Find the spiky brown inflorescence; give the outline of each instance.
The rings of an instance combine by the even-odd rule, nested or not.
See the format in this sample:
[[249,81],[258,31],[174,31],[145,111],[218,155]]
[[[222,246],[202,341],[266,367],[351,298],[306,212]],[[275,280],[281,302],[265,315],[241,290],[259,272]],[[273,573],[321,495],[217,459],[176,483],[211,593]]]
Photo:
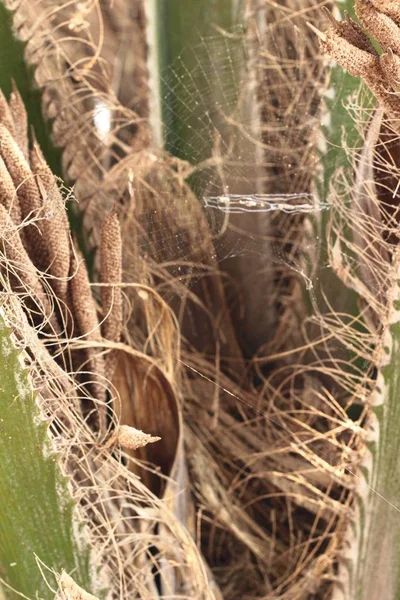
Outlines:
[[[145,18],[145,1],[133,0],[129,5],[123,0],[119,0],[111,5],[98,2],[53,2],[49,0],[40,0],[33,5],[30,1],[23,0],[17,4],[12,0],[6,0],[5,5],[16,12],[15,25],[19,35],[27,42],[26,55],[28,62],[36,66],[35,75],[37,83],[44,90],[43,107],[46,114],[53,122],[53,138],[56,144],[64,148],[63,163],[65,178],[75,182],[75,195],[86,215],[93,239],[98,243],[101,223],[115,202],[107,192],[107,170],[116,162],[130,153],[133,147],[137,150],[147,147],[152,139],[148,124],[149,100],[147,76],[147,42],[144,30]],[[110,111],[110,133],[103,136],[93,124],[99,111]],[[123,43],[119,38],[123,32]]]
[[[105,339],[114,342],[119,342],[121,337],[123,316],[122,305],[122,248],[121,231],[117,214],[113,211],[104,219],[102,227],[100,245],[100,269],[101,295],[103,314],[102,331]],[[115,352],[111,351],[106,358],[106,377],[111,380],[114,371],[116,358]]]
[[56,319],[53,306],[45,292],[40,276],[37,270],[34,266],[21,241],[18,228],[8,212],[7,205],[6,207],[0,199],[0,216],[1,248],[3,258],[7,259],[2,261],[1,270],[4,277],[9,278],[12,283],[14,289],[27,305],[33,318],[33,322],[38,322],[43,314],[45,320],[49,321],[55,333],[60,333],[61,331]]
[[[17,200],[20,207],[22,221],[28,221],[23,230],[23,241],[32,261],[39,270],[48,273],[52,285],[59,291],[63,290],[65,297],[66,281],[69,270],[69,239],[65,224],[64,204],[57,205],[57,199],[47,192],[44,185],[40,186],[40,178],[36,177],[18,145],[12,134],[4,125],[0,123],[0,153],[10,175],[17,193]],[[63,300],[62,295],[59,300]]]
[[[363,79],[374,94],[391,120],[392,125],[400,132],[400,99],[398,94],[400,87],[400,35],[399,8],[394,3],[365,0],[355,0],[355,11],[365,31],[348,16],[345,21],[338,22],[331,18],[331,26],[326,33],[320,35],[320,41],[322,48],[346,70],[352,75]],[[384,52],[378,55],[368,38],[365,32],[377,41]]]
[[[39,230],[47,245],[48,257],[49,264],[46,268],[47,272],[52,276],[51,283],[56,295],[61,302],[66,302],[67,288],[71,257],[69,224],[65,208],[65,204],[55,179],[42,154],[36,140],[30,153],[30,165],[40,191],[42,203],[42,212],[45,218],[38,223]],[[42,264],[41,269],[45,270]]]
[[[52,343],[54,352],[67,369],[75,368],[77,379],[92,396],[83,400],[86,412],[93,428],[104,434],[107,428],[105,367],[102,352],[102,339],[97,311],[84,261],[73,248],[65,204],[55,178],[47,164],[35,137],[29,153],[25,110],[20,96],[14,87],[9,107],[3,97],[0,98],[0,111],[2,118],[0,122],[0,217],[2,233],[2,248],[4,260],[2,266],[3,276],[9,278],[15,292],[19,294],[33,322],[38,327],[43,320],[47,334],[57,338]],[[104,281],[108,283],[121,283],[121,242],[118,222],[111,214],[104,226],[104,248],[105,256],[102,260]],[[114,296],[110,289],[104,293],[105,312],[109,313],[105,333],[108,340],[116,342],[120,339],[122,316],[122,301],[121,290],[119,286]]]
[[0,121],[8,130],[13,136],[15,139],[16,133],[16,129],[14,119],[9,105],[2,91],[0,89]]

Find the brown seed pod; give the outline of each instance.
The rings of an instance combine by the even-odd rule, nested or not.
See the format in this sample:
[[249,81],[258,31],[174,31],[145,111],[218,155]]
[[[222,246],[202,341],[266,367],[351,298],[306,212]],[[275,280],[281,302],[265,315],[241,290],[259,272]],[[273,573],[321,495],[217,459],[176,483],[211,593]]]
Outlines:
[[398,25],[400,22],[400,5],[399,0],[371,0],[371,2],[375,8],[384,13],[393,19]]
[[0,246],[3,259],[1,262],[1,272],[9,278],[12,288],[21,298],[36,324],[44,320],[48,320],[54,333],[59,333],[60,331],[52,305],[47,294],[46,294],[37,271],[29,257],[22,243],[17,227],[6,208],[0,203]]
[[[22,220],[28,220],[40,216],[42,205],[41,195],[37,183],[25,158],[21,150],[8,130],[4,125],[0,124],[0,156],[2,157],[16,189],[19,202]],[[47,244],[36,224],[31,224],[24,227],[24,243],[32,261],[39,270],[46,271],[50,262],[48,254]]]
[[358,48],[372,54],[377,54],[369,38],[359,24],[352,19],[350,17],[347,11],[345,11],[345,19],[341,21],[337,21],[326,7],[324,7],[324,13],[330,22],[332,27],[338,34],[340,36],[346,39],[349,43]]
[[379,61],[378,56],[365,50],[354,46],[344,37],[345,31],[332,26],[321,39],[321,45],[324,50],[346,70],[352,75],[356,77],[365,77],[375,72],[379,78]]
[[369,33],[380,45],[386,53],[390,47],[395,53],[400,55],[400,31],[398,26],[388,15],[381,12],[368,0],[355,0],[354,6],[357,15],[361,23]]
[[393,89],[399,92],[400,88],[400,57],[394,54],[390,48],[388,52],[380,56],[379,60],[381,69],[385,79],[388,83],[388,93]]
[[68,278],[70,266],[71,253],[70,230],[64,202],[54,176],[48,166],[36,141],[30,155],[30,162],[32,170],[36,177],[42,198],[44,218],[39,223],[39,229],[46,240],[49,263],[47,269],[52,278],[50,282],[59,300],[66,303],[67,297]]
[[380,36],[384,35],[384,26],[390,25],[390,32],[386,31],[386,35],[392,35],[386,41],[387,53],[379,57],[374,50],[366,50],[365,41],[359,32],[359,26],[355,27],[352,21],[347,18],[347,26],[342,22],[338,23],[330,16],[330,20],[334,22],[325,35],[318,32],[322,48],[346,70],[353,76],[362,78],[374,94],[392,121],[393,126],[400,130],[400,99],[395,92],[399,86],[400,60],[391,47],[391,42],[395,38],[400,42],[400,31],[393,21],[380,13],[368,2],[356,0],[357,11],[364,16],[364,24],[371,23],[374,29]]
[[[122,301],[122,293],[120,285],[122,280],[122,245],[120,225],[116,213],[112,212],[104,219],[101,232],[100,251],[100,259],[101,263],[100,272],[100,282],[105,285],[101,285],[101,296],[104,319],[102,324],[103,336],[108,340],[115,342],[120,341],[122,329],[123,312]],[[107,378],[111,379],[115,368],[115,352],[110,352],[106,360],[106,374]]]

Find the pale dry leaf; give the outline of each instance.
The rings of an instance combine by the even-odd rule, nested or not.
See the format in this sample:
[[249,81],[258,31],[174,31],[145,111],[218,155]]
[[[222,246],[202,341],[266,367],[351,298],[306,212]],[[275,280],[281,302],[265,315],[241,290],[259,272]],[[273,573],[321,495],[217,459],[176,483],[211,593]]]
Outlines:
[[128,450],[136,450],[145,446],[150,443],[158,442],[161,438],[157,436],[153,436],[133,427],[126,425],[120,425],[114,430],[113,434],[108,443],[110,445],[116,443]]
[[86,591],[77,584],[71,576],[67,574],[67,573],[64,569],[58,579],[59,588],[54,600],[97,600],[97,598]]

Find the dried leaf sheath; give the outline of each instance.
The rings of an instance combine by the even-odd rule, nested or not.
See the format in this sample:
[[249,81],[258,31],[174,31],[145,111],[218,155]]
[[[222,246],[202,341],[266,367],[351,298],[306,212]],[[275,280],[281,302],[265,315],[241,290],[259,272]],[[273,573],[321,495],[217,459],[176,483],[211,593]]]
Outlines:
[[[93,300],[88,276],[83,259],[78,255],[72,257],[68,295],[69,304],[76,326],[75,336],[79,336],[83,342],[87,342],[87,346],[83,355],[85,360],[78,366],[78,370],[83,372],[83,382],[88,383],[90,391],[99,402],[93,411],[90,401],[86,410],[90,415],[90,421],[103,435],[107,429],[106,406],[106,388],[104,360],[99,347],[101,340],[100,326],[95,305]],[[95,342],[97,347],[90,348],[90,342]]]

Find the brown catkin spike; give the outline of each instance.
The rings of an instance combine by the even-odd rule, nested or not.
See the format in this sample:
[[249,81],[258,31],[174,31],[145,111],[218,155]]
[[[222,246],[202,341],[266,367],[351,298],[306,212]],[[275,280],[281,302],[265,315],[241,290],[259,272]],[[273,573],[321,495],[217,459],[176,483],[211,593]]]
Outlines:
[[376,8],[390,17],[398,24],[400,24],[400,4],[399,0],[371,0],[371,2]]
[[350,17],[346,11],[345,20],[338,22],[338,26],[342,36],[346,38],[351,44],[362,50],[364,50],[372,54],[377,55],[377,52],[373,46],[369,38],[360,25],[352,19]]
[[[123,317],[122,291],[120,285],[122,281],[122,245],[120,224],[116,213],[112,212],[104,219],[101,232],[100,251],[100,282],[107,285],[101,286],[101,296],[104,319],[102,325],[103,337],[110,341],[119,342],[121,337]],[[111,380],[115,369],[116,361],[116,353],[111,351],[107,356],[106,361],[106,377]]]
[[346,70],[352,75],[356,77],[365,77],[372,73],[379,74],[379,60],[377,56],[354,46],[345,38],[337,28],[333,26],[326,33],[323,40],[321,40],[321,45],[324,50]]
[[327,7],[323,7],[323,10],[332,27],[332,30],[336,32],[340,37],[347,39],[346,40],[351,44],[361,50],[377,55],[377,53],[368,37],[360,25],[353,20],[349,15],[347,11],[345,11],[345,19],[341,21],[336,20],[330,11]]
[[37,315],[37,320],[41,322],[45,319],[49,321],[54,333],[59,333],[60,331],[55,315],[48,297],[45,292],[36,269],[32,263],[21,241],[17,227],[6,208],[0,203],[0,241],[1,251],[4,257],[1,266],[2,273],[7,273],[13,290],[18,294],[23,295],[25,303],[29,312]]
[[380,65],[383,73],[386,80],[390,85],[391,88],[397,91],[400,91],[400,57],[396,55],[390,50],[387,53],[380,56]]
[[363,0],[355,0],[354,6],[357,15],[361,23],[373,38],[375,39],[386,53],[390,47],[395,53],[400,55],[400,29],[392,19],[388,15],[381,12],[369,1]]
[[12,179],[1,156],[0,157],[0,203],[8,212],[16,225],[21,225],[21,212],[17,192]]
[[39,227],[47,243],[48,258],[49,260],[48,271],[53,277],[50,282],[58,298],[63,302],[67,302],[67,293],[71,256],[70,230],[64,202],[54,176],[47,164],[36,141],[30,155],[30,162],[33,173],[37,176],[43,203],[43,210],[45,218],[39,222]]
[[12,114],[9,106],[5,97],[3,93],[0,88],[0,124],[7,128],[11,135],[15,136],[16,131],[15,130],[15,126]]
[[[76,332],[85,341],[101,342],[100,326],[86,268],[82,257],[77,258],[73,255],[71,259],[71,266],[68,297],[71,311],[75,322]],[[105,404],[96,406],[95,414],[91,414],[90,423],[103,434],[106,430],[106,391],[104,385],[105,370],[104,359],[99,348],[89,348],[84,349],[85,360],[83,369],[90,373],[90,383],[89,390],[94,398]]]
[[[0,156],[2,157],[16,189],[20,206],[22,220],[29,219],[39,216],[42,208],[42,200],[38,185],[22,152],[10,133],[1,123],[0,125]],[[50,263],[47,246],[47,241],[43,237],[36,224],[24,226],[24,241],[32,261],[40,270],[45,271],[48,267]]]
[[122,295],[120,286],[122,279],[122,249],[121,230],[117,215],[113,212],[106,217],[103,222],[101,234],[100,251],[100,280],[102,284],[108,284],[101,287],[101,298],[104,315],[103,328],[103,334],[106,339],[116,342],[120,340],[122,325]]
[[385,55],[378,56],[373,52],[366,51],[352,44],[354,40],[354,32],[340,26],[335,22],[325,34],[320,35],[320,42],[323,49],[353,76],[362,78],[375,95],[387,114],[392,120],[392,125],[400,132],[400,100],[397,94],[392,92],[398,88],[399,58],[391,49],[388,40],[387,44],[388,49]]
[[28,129],[28,121],[26,109],[24,103],[16,86],[14,80],[12,80],[12,90],[9,101],[9,105],[15,127],[15,139],[27,160],[29,160],[29,152]]

